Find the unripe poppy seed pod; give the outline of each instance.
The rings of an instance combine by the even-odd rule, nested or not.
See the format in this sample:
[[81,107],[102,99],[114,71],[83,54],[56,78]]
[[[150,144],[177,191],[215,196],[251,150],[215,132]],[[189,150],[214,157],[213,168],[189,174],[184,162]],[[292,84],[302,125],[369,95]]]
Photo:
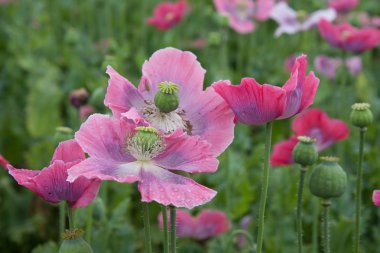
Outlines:
[[300,136],[297,138],[299,141],[292,151],[292,155],[295,162],[303,166],[307,166],[311,165],[315,163],[318,157],[318,153],[315,144],[314,144],[316,140],[312,138],[305,136]]
[[370,105],[367,103],[354,103],[356,104],[352,105],[352,110],[350,116],[350,120],[353,125],[361,128],[368,127],[373,121],[373,115],[370,109]]
[[63,234],[64,239],[61,245],[58,253],[93,253],[93,251],[91,247],[82,237],[83,231],[79,229],[74,229],[72,230],[67,230],[64,235]]
[[173,111],[177,109],[179,104],[178,91],[178,87],[176,84],[169,82],[163,82],[159,84],[159,90],[156,94],[154,100],[155,104],[160,111],[164,113],[168,113]]

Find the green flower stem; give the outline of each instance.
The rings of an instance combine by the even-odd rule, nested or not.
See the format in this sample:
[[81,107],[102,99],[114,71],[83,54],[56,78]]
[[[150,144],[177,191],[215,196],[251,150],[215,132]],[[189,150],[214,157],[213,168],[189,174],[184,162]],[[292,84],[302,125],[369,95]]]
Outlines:
[[168,224],[167,211],[167,207],[162,205],[161,207],[163,219],[163,226],[164,244],[164,253],[169,253],[169,246],[168,229]]
[[331,204],[330,200],[326,199],[324,199],[322,203],[323,207],[323,238],[322,236],[323,242],[323,252],[326,253],[330,253],[330,240],[329,221],[329,208]]
[[319,220],[319,204],[315,199],[313,203],[313,215],[312,234],[312,253],[318,253],[318,238]]
[[61,201],[59,205],[59,231],[60,239],[62,234],[63,236],[63,234],[65,230],[65,224],[66,220],[65,215],[65,207],[66,203],[62,201]]
[[75,210],[74,208],[70,208],[68,204],[67,205],[68,220],[69,222],[69,229],[72,230],[76,227],[75,214]]
[[240,229],[236,229],[238,230],[233,231],[229,237],[227,243],[226,247],[225,248],[224,253],[229,253],[230,251],[231,246],[233,242],[233,240],[236,236],[241,235],[245,236],[247,239],[250,245],[250,249],[253,249],[254,247],[254,242],[252,237],[247,231]]
[[170,222],[171,230],[170,234],[171,238],[171,249],[170,253],[176,253],[176,208],[174,206],[170,206]]
[[362,168],[364,153],[363,155],[364,145],[364,138],[367,128],[360,128],[360,137],[359,156],[359,160],[357,174],[357,180],[356,199],[356,203],[355,224],[355,243],[354,250],[355,248],[355,253],[359,253],[360,243],[360,228],[361,206],[362,184]]
[[144,202],[142,203],[143,207],[143,216],[144,222],[145,238],[146,252],[148,253],[152,253],[151,233],[150,230],[149,212],[149,203]]
[[272,127],[272,122],[268,122],[266,126],[266,131],[264,158],[264,167],[262,184],[262,188],[260,200],[259,218],[258,225],[257,249],[257,253],[261,253],[262,251],[263,240],[264,232],[264,223],[265,211],[267,195],[268,190],[269,178],[269,159],[271,147]]
[[92,224],[93,218],[92,220],[93,208],[93,204],[90,204],[87,208],[88,213],[87,214],[86,234],[86,240],[90,245],[91,241],[91,234]]
[[305,177],[306,167],[302,166],[301,165],[300,173],[298,189],[297,202],[297,228],[298,248],[298,253],[302,253],[303,251],[303,244],[302,239],[303,235],[302,226],[302,198],[304,185],[304,181]]

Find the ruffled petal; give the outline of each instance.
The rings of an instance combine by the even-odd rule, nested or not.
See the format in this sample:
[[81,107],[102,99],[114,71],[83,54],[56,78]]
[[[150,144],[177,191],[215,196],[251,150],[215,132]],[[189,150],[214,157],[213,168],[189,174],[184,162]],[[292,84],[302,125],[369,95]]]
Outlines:
[[327,9],[325,9],[316,11],[312,13],[302,25],[302,29],[305,30],[307,30],[318,25],[318,22],[322,19],[324,19],[328,21],[333,21],[337,16],[337,14],[335,10],[331,8]]
[[214,155],[219,156],[231,143],[234,136],[234,114],[227,103],[215,92],[213,88],[209,87],[198,99],[193,101],[193,103],[189,105],[186,112],[186,116],[192,125],[191,131],[192,135],[197,135],[211,144],[212,144],[212,151]]
[[130,162],[135,160],[131,155],[126,152],[125,145],[125,141],[127,137],[134,129],[134,125],[130,120],[119,119],[100,114],[93,114],[82,124],[79,130],[75,135],[75,139],[83,149],[86,152],[91,156],[123,162]]
[[252,78],[244,78],[240,85],[231,85],[229,81],[219,81],[213,84],[212,85],[216,92],[224,98],[234,112],[240,122],[247,124],[260,125],[272,121],[280,116],[283,112],[285,91],[278,87],[266,84],[260,85]]
[[104,104],[111,109],[114,115],[119,117],[121,113],[128,111],[131,107],[135,107],[139,109],[145,104],[144,99],[136,87],[130,82],[122,76],[110,66],[107,66],[107,73],[110,77],[106,94]]
[[75,140],[66,140],[68,141],[64,141],[59,144],[55,151],[52,159],[51,162],[52,163],[56,160],[60,160],[66,162],[72,162],[85,159],[85,155],[82,149],[79,145]]
[[90,157],[85,160],[73,166],[68,172],[68,176],[67,180],[72,182],[78,179],[76,178],[84,177],[89,179],[112,180],[123,183],[132,183],[140,180],[140,174],[141,164],[136,162],[126,163],[115,162],[111,160],[108,160],[94,157]]
[[170,172],[154,165],[146,164],[141,171],[141,180],[138,185],[138,188],[141,194],[143,202],[148,202],[155,201],[165,206],[172,205],[178,207],[192,208],[209,202],[217,193],[213,190],[205,187],[188,178]]
[[373,193],[372,199],[375,206],[380,206],[380,190],[374,190]]
[[178,49],[169,47],[169,48],[162,49],[157,51],[151,56],[149,60],[144,62],[142,69],[144,82],[139,85],[138,89],[145,97],[152,101],[153,101],[154,97],[158,90],[158,86],[161,82],[168,81],[177,84],[179,89],[178,93],[180,102],[179,106],[183,108],[202,92],[204,77],[206,71],[202,68],[195,55],[188,51],[182,51]]
[[294,163],[292,156],[292,152],[298,141],[295,136],[293,136],[289,139],[284,141],[282,141],[274,145],[273,151],[270,158],[270,164],[273,166],[282,166],[289,165]]
[[211,149],[211,145],[198,136],[190,136],[180,131],[177,131],[170,135],[164,136],[165,148],[164,152],[152,159],[159,166],[168,169],[185,171],[190,173],[205,172],[216,172],[219,163],[213,154]]

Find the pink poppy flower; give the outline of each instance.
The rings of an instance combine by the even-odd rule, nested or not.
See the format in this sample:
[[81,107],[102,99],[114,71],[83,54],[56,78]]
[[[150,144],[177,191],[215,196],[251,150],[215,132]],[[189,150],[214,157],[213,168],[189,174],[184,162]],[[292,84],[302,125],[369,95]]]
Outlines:
[[141,194],[143,202],[155,201],[164,205],[173,205],[177,207],[191,208],[208,202],[215,196],[216,192],[197,183],[191,179],[174,173],[171,171],[184,171],[189,173],[204,172],[215,172],[219,163],[210,150],[210,144],[196,136],[190,136],[179,130],[169,135],[162,135],[153,128],[149,127],[141,129],[137,128],[135,122],[126,118],[117,118],[99,114],[92,114],[82,125],[79,131],[75,134],[75,138],[84,150],[90,157],[70,169],[68,180],[73,181],[82,176],[89,179],[112,180],[119,182],[131,183],[138,182],[138,188]]
[[[132,108],[152,126],[166,134],[170,134],[179,128],[190,135],[197,135],[211,144],[214,155],[220,155],[232,141],[234,133],[233,113],[226,102],[211,88],[202,91],[205,71],[197,60],[195,55],[187,51],[183,51],[173,48],[167,48],[156,51],[149,60],[145,62],[142,68],[142,78],[140,83],[138,89],[131,83],[110,67],[106,68],[110,78],[105,100],[105,105],[111,109],[114,115],[118,117]],[[177,109],[168,113],[161,112],[155,104],[154,99],[161,83],[170,83],[178,86],[178,95],[179,103]]]
[[374,190],[373,193],[372,199],[375,206],[380,206],[380,190]]
[[171,28],[182,20],[184,15],[185,15],[187,8],[187,3],[185,0],[181,0],[177,2],[164,2],[157,5],[154,10],[153,16],[147,19],[147,23],[156,27],[157,29],[162,30],[166,30]]
[[214,4],[218,12],[223,16],[228,17],[230,27],[239,33],[245,34],[246,33],[252,32],[255,28],[254,18],[261,21],[266,20],[269,16],[270,11],[273,5],[273,0],[256,0],[258,1],[250,0],[214,0]]
[[360,29],[354,27],[347,23],[345,23],[338,25],[334,25],[326,20],[321,20],[319,23],[319,30],[321,35],[331,46],[344,49],[345,50],[357,53],[363,52],[369,49],[376,47],[380,42],[380,31],[374,28],[368,28],[370,27]]
[[[223,233],[229,230],[229,222],[227,217],[224,212],[207,209],[202,210],[197,216],[193,217],[191,214],[184,210],[176,209],[176,235],[179,237],[185,237],[192,238],[198,240],[205,240],[213,237]],[[163,228],[163,222],[162,213],[160,213],[158,218],[161,229]],[[170,222],[168,218],[169,227],[170,226]]]
[[292,34],[303,31],[308,30],[318,25],[319,20],[324,19],[332,21],[336,18],[336,10],[332,9],[319,10],[308,15],[308,17],[300,17],[295,10],[291,9],[286,2],[280,2],[273,7],[270,13],[270,17],[276,21],[279,25],[275,32],[275,36],[278,37],[284,33],[288,34]]
[[355,57],[351,57],[347,59],[346,58],[345,64],[351,74],[354,76],[358,75],[362,70],[362,61],[360,56],[353,56]]
[[0,165],[6,170],[7,170],[7,166],[10,164],[1,154],[0,157]]
[[79,145],[73,140],[69,140],[60,143],[55,151],[53,157],[49,166],[41,170],[16,169],[12,165],[8,165],[9,173],[19,184],[33,191],[46,201],[52,203],[57,203],[61,201],[67,201],[71,208],[79,208],[84,207],[90,204],[96,196],[100,186],[100,180],[94,179],[89,180],[83,177],[80,177],[71,183],[67,181],[67,171],[73,166],[85,159],[85,155]]
[[323,75],[332,80],[334,80],[336,76],[336,72],[338,68],[338,67],[342,65],[342,60],[338,58],[333,58],[323,55],[319,55],[321,56],[317,56],[314,63],[315,69]]
[[271,164],[276,166],[292,164],[293,163],[292,154],[293,149],[297,142],[296,136],[308,136],[316,139],[316,146],[319,153],[337,142],[343,140],[349,136],[349,128],[345,122],[337,119],[330,119],[326,113],[318,109],[309,109],[293,120],[292,126],[295,136],[291,136],[290,140],[283,141],[274,145],[274,150],[271,156]]
[[282,119],[291,117],[303,111],[313,103],[314,97],[319,84],[319,79],[315,77],[313,71],[306,75],[307,61],[306,55],[302,55],[296,59],[290,78],[282,88],[267,84],[259,85],[254,78],[243,78],[240,85],[231,85],[230,81],[224,80],[216,82],[212,86],[216,92],[224,98],[234,112],[239,121],[245,124],[260,125],[278,119]]
[[360,0],[329,0],[328,5],[330,8],[334,8],[337,11],[341,13],[347,12],[352,10],[353,9],[358,5],[359,1]]

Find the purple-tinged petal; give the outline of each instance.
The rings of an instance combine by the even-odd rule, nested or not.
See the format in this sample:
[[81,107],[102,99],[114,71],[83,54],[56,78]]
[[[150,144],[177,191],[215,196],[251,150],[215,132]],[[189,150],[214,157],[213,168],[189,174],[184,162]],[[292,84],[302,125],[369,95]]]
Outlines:
[[337,14],[335,10],[331,8],[329,9],[319,10],[312,13],[311,14],[302,24],[302,29],[304,30],[308,30],[313,27],[317,26],[320,20],[323,19],[330,21],[333,21],[337,16]]
[[135,107],[139,109],[145,104],[144,99],[136,87],[130,82],[113,69],[111,66],[107,66],[107,73],[110,77],[106,94],[104,102],[105,105],[110,108],[115,116],[119,116],[122,113],[128,111],[131,107]]
[[87,153],[91,156],[123,162],[130,162],[135,160],[131,155],[126,152],[125,141],[129,134],[131,134],[134,130],[134,125],[130,120],[119,119],[104,115],[98,114],[93,114],[82,124],[79,130],[75,135],[75,139],[83,149]]
[[297,19],[297,14],[294,10],[289,7],[287,3],[283,2],[276,4],[271,10],[270,14],[270,18],[274,19],[278,24],[279,26],[276,30],[275,32],[275,36],[278,37],[282,34],[285,33],[289,34],[293,34],[301,30],[302,28],[301,24]]
[[67,180],[72,182],[78,179],[76,178],[84,177],[89,179],[112,180],[123,183],[132,183],[140,180],[140,174],[141,164],[136,162],[126,163],[122,163],[104,159],[93,157],[91,157],[73,166],[68,172],[68,176]]
[[66,140],[68,141],[64,141],[59,144],[55,151],[52,159],[51,162],[52,163],[56,160],[60,160],[66,162],[72,162],[85,159],[85,155],[82,149],[79,145],[75,140]]
[[355,57],[351,57],[347,59],[346,59],[345,63],[350,72],[353,76],[358,75],[362,70],[362,61],[360,56],[353,56]]
[[205,172],[216,172],[218,165],[218,161],[213,154],[211,149],[211,145],[198,136],[189,136],[181,131],[177,131],[169,136],[164,136],[165,151],[153,159],[154,163],[159,166],[168,169],[185,171],[190,173]]
[[342,64],[342,60],[338,58],[332,58],[322,55],[318,56],[317,56],[314,63],[315,69],[323,75],[332,80],[334,80],[336,76],[336,71],[338,67]]
[[143,65],[142,70],[144,82],[140,84],[138,88],[145,98],[153,101],[154,97],[158,90],[158,86],[160,83],[165,81],[172,82],[178,85],[179,91],[178,91],[180,103],[179,106],[183,108],[202,93],[205,71],[197,60],[197,57],[192,53],[188,51],[183,51],[170,47],[156,51]]
[[172,205],[176,207],[183,207],[191,209],[192,208],[207,203],[216,195],[215,191],[197,183],[191,179],[170,172],[157,166],[146,163],[141,170],[141,180],[138,185],[138,188],[141,194],[143,202],[148,202],[155,201],[165,206]]
[[278,87],[266,84],[262,85],[258,84],[254,78],[243,78],[240,85],[231,85],[229,81],[219,81],[213,84],[212,85],[216,92],[225,99],[238,118],[240,122],[247,124],[260,125],[274,120],[280,116],[283,112],[285,91]]

